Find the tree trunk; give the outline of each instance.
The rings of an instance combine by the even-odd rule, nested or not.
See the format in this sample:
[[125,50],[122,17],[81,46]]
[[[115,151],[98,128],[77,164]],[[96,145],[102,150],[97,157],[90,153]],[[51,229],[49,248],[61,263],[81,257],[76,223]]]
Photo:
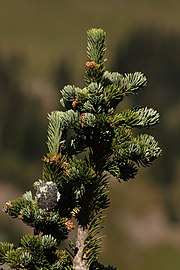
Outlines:
[[88,270],[87,263],[85,256],[84,254],[83,256],[83,252],[85,245],[85,240],[87,236],[88,232],[86,228],[85,230],[82,226],[79,225],[77,231],[77,235],[76,244],[77,252],[74,258],[73,264],[73,268],[76,270]]

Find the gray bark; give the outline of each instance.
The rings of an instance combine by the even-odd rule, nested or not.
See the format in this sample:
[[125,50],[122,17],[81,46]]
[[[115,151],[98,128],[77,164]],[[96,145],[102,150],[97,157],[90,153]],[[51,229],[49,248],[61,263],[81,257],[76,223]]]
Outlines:
[[73,264],[73,268],[76,270],[88,270],[87,263],[85,256],[84,254],[83,256],[83,252],[85,245],[85,240],[87,236],[88,232],[86,228],[85,230],[82,226],[79,225],[77,231],[77,235],[76,244],[77,252],[74,258]]

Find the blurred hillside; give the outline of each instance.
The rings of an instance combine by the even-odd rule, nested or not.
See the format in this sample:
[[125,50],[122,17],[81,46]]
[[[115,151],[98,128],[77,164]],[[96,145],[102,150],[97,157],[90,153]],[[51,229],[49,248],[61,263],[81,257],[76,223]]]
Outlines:
[[[101,258],[104,263],[115,265],[118,269],[135,270],[162,270],[180,270],[180,184],[179,180],[180,174],[179,138],[180,110],[179,78],[180,70],[180,27],[179,14],[180,2],[176,0],[155,0],[94,1],[86,2],[81,0],[71,1],[60,1],[34,0],[28,1],[19,0],[15,1],[1,1],[0,10],[0,105],[1,118],[0,131],[0,200],[1,204],[20,195],[28,189],[32,188],[32,183],[41,176],[41,158],[46,151],[46,143],[47,113],[55,109],[60,109],[59,102],[59,89],[68,84],[83,85],[83,66],[86,59],[86,30],[92,27],[101,27],[107,32],[107,47],[108,69],[122,73],[138,70],[144,72],[148,78],[148,87],[144,92],[133,98],[129,98],[127,106],[136,105],[154,107],[161,113],[161,123],[153,130],[147,131],[156,137],[163,149],[163,157],[156,162],[151,168],[141,171],[133,182],[119,184],[112,178],[110,193],[112,200],[111,207],[108,211],[105,232],[107,236],[104,242],[103,251]],[[0,212],[0,240],[18,242],[19,237],[28,229],[24,226]]]

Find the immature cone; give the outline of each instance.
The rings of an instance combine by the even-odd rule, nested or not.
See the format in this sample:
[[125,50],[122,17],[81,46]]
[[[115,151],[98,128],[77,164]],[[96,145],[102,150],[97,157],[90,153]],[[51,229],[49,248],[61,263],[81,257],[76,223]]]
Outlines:
[[92,61],[89,61],[85,62],[85,67],[88,68],[93,68],[97,65],[96,62]]
[[60,194],[58,191],[56,184],[51,181],[47,182],[43,182],[37,186],[36,197],[38,206],[43,209],[50,210],[54,209],[57,204],[58,200],[59,200]]

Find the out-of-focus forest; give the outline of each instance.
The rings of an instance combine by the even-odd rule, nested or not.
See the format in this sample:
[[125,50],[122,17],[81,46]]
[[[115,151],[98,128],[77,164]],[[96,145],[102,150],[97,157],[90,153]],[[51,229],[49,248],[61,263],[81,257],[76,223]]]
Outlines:
[[[112,264],[119,269],[134,270],[180,270],[180,145],[179,141],[180,135],[180,22],[179,14],[180,6],[179,0],[124,0],[120,1],[116,0],[107,1],[101,0],[52,1],[44,0],[37,1],[33,0],[29,1],[19,0],[15,1],[1,1],[0,8],[0,112],[1,116],[0,129],[0,204],[18,197],[27,190],[32,189],[33,182],[41,177],[41,159],[46,150],[47,113],[55,109],[60,109],[59,101],[60,95],[59,91],[65,84],[74,84],[78,86],[83,86],[83,64],[86,60],[86,30],[93,27],[102,28],[107,32],[107,69],[123,73],[137,71],[143,71],[148,76],[148,87],[137,96],[131,97],[121,106],[146,106],[153,107],[161,113],[161,122],[152,130],[146,130],[156,137],[163,150],[163,156],[149,168],[142,170],[135,180],[125,183],[117,183],[116,179],[111,179],[110,192],[112,199],[111,207],[106,213],[107,217],[104,232],[108,236],[104,239],[103,250],[100,260],[105,264]],[[19,221],[13,220],[0,211],[0,241],[12,241],[18,244],[18,240],[24,233],[32,231]]]

